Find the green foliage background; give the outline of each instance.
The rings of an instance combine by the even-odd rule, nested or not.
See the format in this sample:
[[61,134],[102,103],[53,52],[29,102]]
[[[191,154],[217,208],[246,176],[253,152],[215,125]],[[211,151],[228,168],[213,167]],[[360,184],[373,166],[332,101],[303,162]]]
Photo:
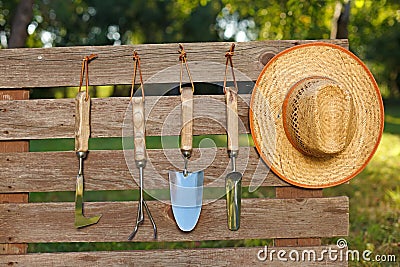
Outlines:
[[[310,0],[254,0],[250,1],[204,0],[163,0],[122,0],[114,1],[92,0],[36,0],[34,7],[34,16],[31,26],[31,30],[27,43],[27,47],[86,45],[99,45],[207,41],[234,40],[301,39],[329,39],[333,15],[337,2],[344,2],[348,0]],[[400,2],[396,0],[351,0],[349,32],[350,49],[368,65],[379,83],[384,98],[399,97],[400,78],[399,74],[400,66]],[[0,0],[0,36],[4,40],[9,37],[13,13],[18,2],[17,0]],[[5,46],[6,42],[2,41],[1,46]]]

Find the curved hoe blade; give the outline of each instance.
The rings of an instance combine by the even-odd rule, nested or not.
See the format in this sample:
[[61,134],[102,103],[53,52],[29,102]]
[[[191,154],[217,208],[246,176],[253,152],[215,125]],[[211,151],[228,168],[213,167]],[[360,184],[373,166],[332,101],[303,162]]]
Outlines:
[[100,215],[88,218],[83,215],[83,176],[84,175],[80,174],[77,177],[76,187],[75,202],[75,226],[76,228],[80,228],[94,224],[98,222],[102,215]]
[[193,230],[197,223],[201,212],[202,204],[203,192],[204,172],[202,171],[190,173],[185,177],[182,172],[169,171],[169,176],[171,200],[173,214],[176,222],[180,230],[187,232]]
[[95,216],[93,217],[87,218],[81,214],[76,214],[75,217],[75,226],[76,228],[80,228],[94,224],[95,224],[99,221],[102,216],[102,215]]

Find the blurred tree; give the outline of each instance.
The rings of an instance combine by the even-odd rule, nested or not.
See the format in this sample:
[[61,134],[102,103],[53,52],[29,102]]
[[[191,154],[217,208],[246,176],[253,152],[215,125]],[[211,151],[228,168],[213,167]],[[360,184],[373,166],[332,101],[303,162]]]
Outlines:
[[351,8],[349,33],[349,37],[351,48],[359,57],[366,61],[378,82],[381,90],[384,97],[400,97],[400,63],[400,1],[396,0],[381,0],[369,1],[355,0]]
[[112,45],[142,43],[154,43],[188,41],[209,41],[218,39],[213,25],[216,17],[221,8],[220,3],[207,0],[185,1],[127,0],[119,0],[117,5],[115,1],[93,0],[74,0],[70,1],[60,0],[43,0],[35,2],[35,15],[32,25],[31,39],[29,44],[36,44],[39,39],[46,46],[95,45]]
[[[237,14],[239,21],[249,20],[255,22],[249,24],[249,28],[251,28],[252,34],[245,39],[328,39],[329,37],[331,22],[334,10],[334,2],[326,1],[284,0],[255,0],[250,4],[246,1],[233,1],[223,0],[224,6],[220,16],[221,23],[218,24],[220,30],[224,30],[225,34],[230,33],[229,24],[224,23],[223,19],[226,14]],[[237,27],[234,35],[236,40],[241,39],[240,29]]]
[[[345,25],[348,19],[348,35],[351,50],[367,63],[376,77],[385,97],[399,96],[400,80],[399,72],[400,50],[400,2],[396,0],[309,0],[255,0],[249,1],[233,0],[134,0],[105,1],[101,0],[36,0],[33,9],[33,18],[27,28],[28,36],[26,47],[82,45],[108,45],[194,41],[215,41],[220,40],[239,41],[273,39],[328,39],[333,34],[332,20],[337,19],[340,25]],[[15,0],[0,0],[0,47],[6,47],[10,37],[11,29],[10,23],[19,1]],[[343,6],[342,17],[335,17],[335,10],[338,3]],[[343,27],[337,27],[335,37],[342,37]]]
[[335,11],[333,16],[332,23],[330,38],[333,39],[348,39],[348,26],[349,22],[350,12],[351,1],[349,0],[348,1],[344,6],[341,2],[342,1],[337,1],[336,4]]
[[26,30],[32,19],[33,15],[33,4],[34,0],[21,0],[18,5],[12,21],[9,43],[9,48],[16,48],[25,47],[26,39],[28,35]]
[[[237,1],[222,0],[224,6],[217,20],[217,26],[220,38],[239,41],[262,39],[329,39],[333,20],[337,3],[345,7],[341,12],[342,16],[341,20],[345,23],[348,18],[348,37],[350,44],[350,49],[368,65],[378,82],[384,97],[400,97],[400,38],[400,0],[355,0],[351,1],[345,0],[336,1],[304,0],[253,0],[250,5],[248,1]],[[339,38],[347,36],[343,28],[337,28],[334,37]],[[239,26],[247,21],[247,28]]]

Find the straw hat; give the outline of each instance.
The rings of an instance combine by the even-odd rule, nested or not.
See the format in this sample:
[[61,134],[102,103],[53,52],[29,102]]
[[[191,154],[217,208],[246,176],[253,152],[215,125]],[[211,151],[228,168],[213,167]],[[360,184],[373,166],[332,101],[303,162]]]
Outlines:
[[373,76],[364,64],[357,57],[347,50],[335,45],[324,43],[311,43],[293,47],[282,52],[271,59],[262,71],[253,90],[250,106],[250,126],[255,145],[262,158],[276,175],[289,183],[306,188],[322,188],[337,185],[348,181],[363,170],[377,149],[383,130],[383,105],[379,89]]

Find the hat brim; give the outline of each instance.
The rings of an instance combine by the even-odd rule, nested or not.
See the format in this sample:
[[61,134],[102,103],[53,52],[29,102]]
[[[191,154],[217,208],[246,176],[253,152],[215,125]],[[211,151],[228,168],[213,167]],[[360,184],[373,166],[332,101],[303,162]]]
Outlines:
[[[270,60],[260,73],[252,93],[250,104],[250,127],[254,143],[261,157],[276,175],[287,182],[297,186],[308,188],[323,188],[337,185],[346,182],[361,172],[366,166],[377,149],[383,132],[384,118],[383,104],[380,92],[374,77],[362,61],[349,51],[336,45],[326,43],[317,42],[295,46],[283,51]],[[282,112],[282,105],[287,93],[296,82],[311,76],[318,76],[327,77],[338,82],[351,93],[356,114],[354,135],[348,146],[341,152],[333,156],[318,158],[303,154],[292,145],[286,136],[283,125]]]

